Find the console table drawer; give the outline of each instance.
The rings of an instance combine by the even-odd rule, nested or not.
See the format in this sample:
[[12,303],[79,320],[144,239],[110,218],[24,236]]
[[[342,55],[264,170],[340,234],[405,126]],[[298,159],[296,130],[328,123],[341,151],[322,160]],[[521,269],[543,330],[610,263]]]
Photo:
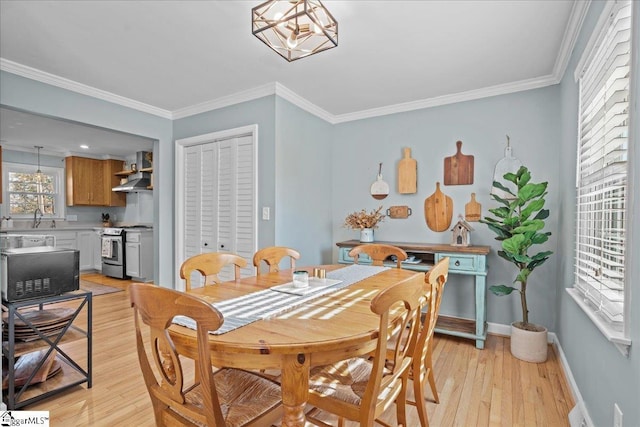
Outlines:
[[449,271],[482,271],[483,269],[480,263],[479,257],[471,255],[450,254],[444,253],[437,253],[436,256],[436,262],[440,261],[443,258],[448,257],[450,258],[449,265]]
[[[353,263],[355,259],[348,254],[352,248],[339,248],[339,262],[346,263]],[[361,253],[359,256],[359,264],[371,264],[372,262],[371,258],[367,254]]]

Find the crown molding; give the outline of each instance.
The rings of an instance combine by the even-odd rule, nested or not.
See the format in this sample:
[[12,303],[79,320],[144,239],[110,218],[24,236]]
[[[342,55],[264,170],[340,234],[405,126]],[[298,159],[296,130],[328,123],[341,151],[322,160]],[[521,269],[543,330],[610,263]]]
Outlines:
[[377,108],[336,116],[334,123],[339,123],[358,120],[392,114],[462,102],[474,100],[539,88],[549,86],[557,83],[553,76],[550,75],[539,78],[531,79],[500,85],[448,95]]
[[336,124],[335,118],[336,116],[319,107],[277,82],[276,83],[276,94],[280,97],[286,100],[300,108],[332,124]]
[[172,116],[173,119],[179,119],[218,109],[267,96],[276,94],[276,89],[277,83],[273,82],[267,84],[243,91],[227,96],[208,101],[173,111]]
[[564,75],[580,32],[584,21],[592,1],[588,0],[586,1],[582,1],[574,2],[571,13],[568,25],[565,30],[561,46],[557,56],[552,75],[554,76],[556,83],[560,82]]
[[0,70],[4,71],[54,86],[85,95],[144,112],[161,117],[171,119],[173,114],[170,111],[137,101],[86,85],[27,66],[8,60],[4,58],[0,58]]

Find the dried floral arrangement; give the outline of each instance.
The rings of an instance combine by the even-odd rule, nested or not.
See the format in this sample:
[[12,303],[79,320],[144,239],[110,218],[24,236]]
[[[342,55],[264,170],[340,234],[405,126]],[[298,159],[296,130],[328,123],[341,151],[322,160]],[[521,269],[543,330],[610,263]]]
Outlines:
[[354,229],[377,228],[379,223],[382,221],[385,216],[381,213],[383,206],[380,206],[379,208],[368,213],[363,208],[361,211],[352,213],[345,218],[344,227]]

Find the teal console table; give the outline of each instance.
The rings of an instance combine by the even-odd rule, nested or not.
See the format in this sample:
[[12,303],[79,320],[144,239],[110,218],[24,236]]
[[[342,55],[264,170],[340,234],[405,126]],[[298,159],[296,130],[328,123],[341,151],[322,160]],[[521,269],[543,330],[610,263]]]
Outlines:
[[[440,315],[435,331],[441,333],[467,338],[474,339],[477,348],[483,349],[487,334],[486,311],[486,278],[488,270],[486,258],[490,251],[490,246],[455,246],[443,244],[431,244],[381,241],[374,243],[387,244],[399,247],[405,250],[409,257],[414,257],[413,261],[403,263],[403,268],[413,270],[426,272],[436,263],[445,257],[450,257],[449,273],[473,276],[475,280],[475,319],[466,319]],[[344,264],[352,264],[354,259],[347,254],[355,246],[369,243],[361,243],[355,239],[336,243],[339,248],[338,262]],[[359,264],[371,264],[371,259],[363,253],[359,258]],[[395,263],[389,260],[388,265],[395,268]]]

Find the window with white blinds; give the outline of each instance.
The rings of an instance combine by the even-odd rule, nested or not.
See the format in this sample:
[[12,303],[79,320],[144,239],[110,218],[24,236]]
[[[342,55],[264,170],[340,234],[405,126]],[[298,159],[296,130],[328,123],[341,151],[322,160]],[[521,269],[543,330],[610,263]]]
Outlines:
[[575,278],[575,286],[600,315],[616,329],[621,329],[624,320],[626,223],[627,219],[627,193],[629,129],[629,112],[631,52],[631,1],[624,1],[616,4],[599,40],[590,56],[579,82],[579,94],[580,100],[577,163],[577,222]]

